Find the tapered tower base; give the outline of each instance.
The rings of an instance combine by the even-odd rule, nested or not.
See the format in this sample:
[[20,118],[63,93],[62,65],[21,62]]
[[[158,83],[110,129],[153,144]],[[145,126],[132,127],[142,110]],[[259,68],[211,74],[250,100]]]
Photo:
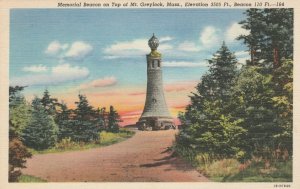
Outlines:
[[162,117],[157,116],[153,117],[143,117],[139,119],[139,120],[136,124],[139,130],[163,130],[172,129],[176,129],[176,127],[173,122],[173,119],[170,117]]

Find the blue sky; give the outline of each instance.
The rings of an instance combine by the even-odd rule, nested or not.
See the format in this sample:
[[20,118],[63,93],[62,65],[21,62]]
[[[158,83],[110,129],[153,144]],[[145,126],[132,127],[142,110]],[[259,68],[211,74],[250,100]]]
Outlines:
[[163,55],[163,76],[165,85],[174,85],[187,82],[200,81],[201,76],[207,71],[207,61],[221,45],[224,40],[231,50],[237,53],[238,60],[242,63],[250,56],[245,52],[246,48],[241,42],[233,39],[240,34],[248,33],[237,23],[245,18],[243,14],[244,10],[236,9],[12,9],[10,19],[10,85],[29,85],[24,92],[27,96],[40,95],[47,87],[55,96],[74,95],[80,93],[101,93],[125,89],[144,90],[146,83],[146,65],[145,56],[150,50],[146,41],[151,37],[153,32],[159,38],[160,42],[158,49]]

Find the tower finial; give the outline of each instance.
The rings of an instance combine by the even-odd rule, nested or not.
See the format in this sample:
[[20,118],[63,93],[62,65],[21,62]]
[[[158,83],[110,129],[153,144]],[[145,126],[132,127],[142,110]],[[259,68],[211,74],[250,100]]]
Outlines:
[[157,49],[157,48],[159,45],[159,41],[157,37],[156,38],[153,32],[153,36],[149,39],[148,44],[152,51]]

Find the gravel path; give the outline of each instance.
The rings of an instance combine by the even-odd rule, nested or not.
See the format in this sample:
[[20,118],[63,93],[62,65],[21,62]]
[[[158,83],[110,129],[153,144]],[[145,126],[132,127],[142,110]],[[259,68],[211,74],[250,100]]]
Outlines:
[[166,131],[139,131],[131,138],[123,142],[109,146],[87,150],[70,152],[36,155],[27,161],[27,168],[22,170],[24,174],[28,174],[42,178],[50,182],[158,182],[162,181],[167,182],[181,182],[204,181],[208,181],[208,179],[200,174],[187,164],[178,158],[172,156],[172,154],[167,150],[172,144],[176,130],[168,130]]

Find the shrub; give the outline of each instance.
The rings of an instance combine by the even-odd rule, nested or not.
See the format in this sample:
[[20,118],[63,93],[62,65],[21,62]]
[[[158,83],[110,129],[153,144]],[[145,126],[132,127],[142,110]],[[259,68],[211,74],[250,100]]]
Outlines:
[[99,140],[99,128],[93,123],[89,121],[83,120],[69,120],[70,128],[72,128],[72,131],[70,136],[73,141],[78,142],[94,142],[98,140]]
[[56,143],[55,148],[60,150],[64,150],[73,148],[75,148],[73,147],[78,145],[78,143],[72,141],[71,138],[64,138],[58,143]]
[[197,155],[196,154],[195,160],[197,165],[200,170],[205,169],[207,169],[210,164],[211,164],[212,160],[211,156],[207,153],[201,153]]
[[9,182],[16,182],[21,174],[20,168],[25,168],[25,166],[26,158],[30,158],[31,157],[31,153],[29,153],[25,146],[22,143],[18,137],[14,134],[11,134],[10,132],[9,149]]
[[110,143],[117,141],[119,137],[118,134],[104,131],[103,131],[99,134],[100,138],[100,142],[101,144]]
[[179,156],[183,158],[190,163],[194,165],[198,163],[195,160],[196,155],[196,151],[190,147],[187,147],[183,145],[176,143],[173,147],[175,151]]
[[240,166],[241,164],[235,159],[221,159],[223,160],[219,160],[215,161],[208,165],[204,168],[200,165],[200,169],[204,172],[203,173],[211,177],[224,177],[236,174],[240,171]]
[[266,160],[262,160],[261,158],[255,158],[257,159],[253,159],[250,163],[245,169],[241,170],[237,173],[223,178],[222,181],[227,181],[233,182],[237,181],[252,182],[291,182],[292,180],[292,160],[289,160],[281,162],[269,162],[268,166],[266,166]]

